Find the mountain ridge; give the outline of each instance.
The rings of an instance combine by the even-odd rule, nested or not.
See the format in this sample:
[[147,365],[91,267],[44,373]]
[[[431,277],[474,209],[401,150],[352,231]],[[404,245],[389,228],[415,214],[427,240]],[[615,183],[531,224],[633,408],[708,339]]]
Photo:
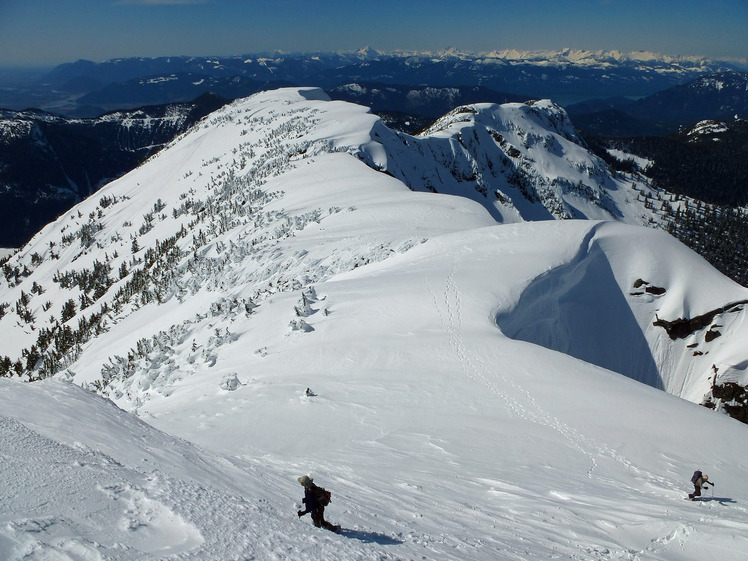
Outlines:
[[[698,57],[674,57],[601,51],[595,52],[569,50],[545,52],[496,51],[485,53],[473,53],[450,49],[437,52],[402,51],[389,53],[363,48],[359,52],[336,53],[264,53],[237,56],[173,57],[115,59],[103,62],[81,61],[59,65],[40,81],[20,89],[11,84],[1,91],[0,105],[15,109],[37,106],[49,111],[73,114],[81,109],[80,96],[89,95],[97,99],[97,104],[104,109],[127,108],[118,97],[118,90],[129,89],[138,97],[135,81],[147,77],[166,80],[169,76],[187,74],[225,80],[235,77],[263,84],[302,86],[310,84],[328,88],[355,82],[376,82],[414,86],[453,87],[479,86],[537,98],[549,97],[562,104],[593,98],[619,95],[641,97],[710,72],[739,68],[737,64],[714,61]],[[185,82],[184,102],[197,95],[192,84]],[[121,84],[111,92],[115,96],[109,99],[105,93],[113,84]],[[151,102],[175,101],[179,98],[170,97]],[[252,94],[256,91],[244,91],[243,96]]]
[[204,116],[228,101],[211,94],[206,94],[188,103],[148,106],[131,111],[118,111],[87,119],[70,119],[38,110],[16,111],[0,110],[0,183],[3,187],[0,197],[0,246],[15,247],[25,242],[42,227],[85,197],[93,194],[104,184],[134,168]]
[[610,137],[643,136],[660,136],[671,134],[704,120],[731,121],[745,119],[748,115],[748,73],[736,71],[709,73],[683,84],[679,84],[636,100],[619,98],[569,106],[569,110],[581,127],[593,133]]
[[[458,108],[418,138],[391,131],[364,107],[332,101],[319,88],[262,93],[219,109],[136,169],[37,234],[27,247],[4,264],[2,324],[14,334],[7,342],[16,347],[15,357],[5,358],[5,373],[25,369],[32,378],[79,371],[82,346],[102,332],[143,308],[178,306],[182,310],[156,331],[180,340],[196,327],[190,313],[206,313],[184,305],[208,286],[220,291],[243,279],[240,293],[214,301],[215,313],[232,318],[253,314],[256,303],[275,294],[305,290],[335,275],[406,253],[429,239],[427,232],[551,218],[601,219],[648,225],[663,218],[647,201],[658,194],[633,174],[609,175],[603,162],[572,141],[579,140],[562,108],[547,101],[528,104],[477,105]],[[670,320],[719,308],[728,293],[742,294],[743,288],[728,282],[716,298],[701,296],[698,311],[679,296],[683,288],[673,278],[659,279],[647,275],[648,264],[636,276],[664,290],[658,294],[637,291],[631,271],[616,274],[615,290],[630,292],[628,305],[646,310],[634,323],[646,331],[649,348],[663,348],[664,357],[655,357],[659,368],[680,364],[670,353],[689,358],[688,365],[675,370],[694,373],[694,383],[676,389],[693,400],[707,393],[713,384],[705,381],[717,351],[729,338],[708,341],[711,355],[685,349],[681,342],[669,342],[664,331],[648,327],[656,318],[652,305],[659,305],[659,317]],[[430,219],[423,209],[412,214],[424,221],[424,235],[418,235],[418,221],[406,228],[396,223],[378,232],[400,208],[356,211],[368,198],[338,200],[346,182],[414,194],[424,204],[434,205]],[[315,232],[322,223],[334,224],[349,214],[372,217],[367,240],[359,247],[355,237],[329,255],[325,244],[281,252],[271,249],[283,240]],[[126,352],[113,359],[111,350],[87,366],[81,380],[102,390],[138,367]],[[150,355],[160,336],[132,339],[134,331],[121,339]],[[301,305],[291,331],[307,332],[306,305]],[[208,347],[230,344],[235,336],[215,330]],[[476,162],[503,160],[507,169],[475,167]],[[699,330],[687,344],[702,345]],[[304,182],[318,186],[304,196]],[[314,293],[303,292],[302,301],[315,299]],[[702,262],[682,268],[709,268]],[[159,184],[158,192],[140,187]],[[229,266],[233,259],[247,267]],[[343,229],[335,235],[349,239]],[[725,358],[726,365],[741,362]],[[327,194],[325,184],[336,187]]]

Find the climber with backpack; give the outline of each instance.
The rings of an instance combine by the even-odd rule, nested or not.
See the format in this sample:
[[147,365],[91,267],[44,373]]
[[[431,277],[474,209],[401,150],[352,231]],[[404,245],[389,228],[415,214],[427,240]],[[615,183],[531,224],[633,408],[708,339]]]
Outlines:
[[338,532],[341,526],[329,523],[324,518],[324,509],[330,503],[331,497],[331,493],[323,488],[313,483],[313,479],[307,475],[298,478],[298,482],[305,488],[305,495],[302,501],[305,505],[305,510],[298,510],[297,514],[300,518],[309,512],[315,527],[322,527],[331,531]]
[[692,476],[691,481],[694,485],[694,493],[689,493],[688,498],[692,501],[701,496],[701,492],[702,486],[705,490],[707,485],[712,485],[714,488],[714,483],[708,480],[708,475],[702,474],[701,470],[696,470]]

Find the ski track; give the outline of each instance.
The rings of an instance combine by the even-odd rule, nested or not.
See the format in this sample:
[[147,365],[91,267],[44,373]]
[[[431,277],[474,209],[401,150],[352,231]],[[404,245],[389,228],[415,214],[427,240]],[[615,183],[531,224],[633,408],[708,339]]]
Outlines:
[[[482,386],[502,400],[509,411],[523,420],[545,426],[560,434],[590,461],[587,478],[595,479],[599,458],[610,458],[632,473],[636,479],[643,480],[653,489],[685,494],[682,483],[654,474],[635,464],[614,449],[595,441],[544,410],[529,391],[486,364],[477,353],[471,350],[463,337],[462,304],[456,278],[460,263],[456,260],[441,284],[441,289],[435,289],[427,274],[424,278],[425,286],[432,300],[440,322],[446,331],[450,345],[461,366],[461,375]],[[688,523],[677,521],[665,524],[663,536],[651,540],[652,545],[641,550],[624,549],[607,546],[595,545],[595,536],[577,536],[578,541],[590,540],[589,546],[569,543],[569,550],[551,551],[568,540],[568,534],[555,530],[554,516],[545,511],[528,512],[521,508],[522,494],[532,494],[530,490],[524,489],[516,495],[508,514],[482,511],[485,516],[492,518],[494,525],[502,519],[501,525],[509,535],[516,533],[516,520],[533,521],[525,526],[536,543],[547,543],[551,550],[549,558],[589,559],[602,560],[620,559],[633,560],[656,558],[674,549],[683,550],[690,537],[696,532],[696,525],[739,527],[748,531],[748,524],[741,519],[725,520],[719,510],[720,501],[698,503],[706,512],[699,515],[698,522]],[[616,512],[619,507],[612,501],[580,497],[573,497],[551,492],[558,499],[569,504],[570,513],[581,502],[586,502],[586,507]],[[626,491],[640,495],[646,506],[641,512],[668,514],[667,507],[663,508],[661,500],[671,500],[672,494],[660,491],[655,500],[631,487]],[[647,524],[652,515],[629,512],[619,512],[625,520],[611,526],[614,530],[626,525],[625,519],[630,518],[630,523]],[[732,505],[731,510],[744,516],[748,509]],[[504,556],[510,554],[511,547],[498,547]],[[512,553],[508,558],[526,559],[522,555]],[[511,388],[516,394],[515,398],[502,388]],[[588,245],[589,234],[582,245]]]

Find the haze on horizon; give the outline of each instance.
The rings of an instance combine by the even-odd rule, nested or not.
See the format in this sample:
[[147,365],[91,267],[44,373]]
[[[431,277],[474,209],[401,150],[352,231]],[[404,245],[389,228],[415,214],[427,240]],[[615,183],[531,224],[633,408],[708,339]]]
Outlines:
[[98,61],[136,56],[149,57],[190,55],[217,56],[275,51],[298,52],[351,51],[368,45],[379,50],[439,50],[452,46],[465,51],[565,49],[639,51],[745,62],[748,55],[748,3],[741,0],[712,0],[707,8],[701,0],[568,0],[564,2],[541,0],[528,4],[499,0],[411,0],[405,3],[388,0],[373,0],[363,3],[336,0],[314,3],[298,0],[61,0],[53,3],[43,0],[0,0],[0,67],[51,66],[80,59]]

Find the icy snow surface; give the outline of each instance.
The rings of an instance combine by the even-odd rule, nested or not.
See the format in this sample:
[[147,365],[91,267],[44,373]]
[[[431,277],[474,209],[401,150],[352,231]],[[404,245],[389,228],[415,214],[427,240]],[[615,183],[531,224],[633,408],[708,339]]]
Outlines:
[[[198,216],[204,217],[178,243],[184,252],[156,301],[129,300],[106,315],[106,331],[84,343],[55,378],[32,384],[0,379],[0,560],[384,560],[609,559],[738,560],[748,551],[746,426],[675,396],[698,401],[711,384],[712,366],[745,381],[745,329],[742,311],[716,316],[721,336],[706,342],[703,329],[674,341],[653,320],[692,317],[747,298],[748,293],[663,232],[619,222],[571,220],[498,224],[480,197],[411,192],[397,177],[430,170],[405,171],[391,138],[418,146],[409,166],[453,150],[465,154],[454,135],[467,127],[459,112],[445,118],[430,139],[392,136],[364,108],[325,100],[319,90],[285,90],[255,96],[218,111],[140,168],[113,183],[36,236],[11,262],[29,264],[32,276],[0,287],[0,301],[14,302],[37,281],[46,291],[30,298],[37,324],[23,326],[14,311],[0,319],[5,354],[36,341],[36,329],[80,293],[51,281],[56,271],[81,270],[107,255],[114,276],[124,262],[129,272],[72,322],[113,297],[139,265],[133,260]],[[575,154],[576,174],[595,169],[596,162],[578,151],[552,105],[543,102],[533,111],[520,107],[484,108],[473,119],[504,123],[502,142],[550,145],[546,177],[558,176],[562,153]],[[344,528],[337,536],[296,517],[303,491],[295,479],[306,472],[334,495],[325,517]],[[645,215],[639,205],[625,206],[626,182],[601,177],[622,222],[637,222]],[[684,501],[691,473],[699,467],[718,485],[699,502]],[[99,224],[92,244],[59,241],[91,218]],[[509,122],[509,114],[551,126],[543,135]]]

